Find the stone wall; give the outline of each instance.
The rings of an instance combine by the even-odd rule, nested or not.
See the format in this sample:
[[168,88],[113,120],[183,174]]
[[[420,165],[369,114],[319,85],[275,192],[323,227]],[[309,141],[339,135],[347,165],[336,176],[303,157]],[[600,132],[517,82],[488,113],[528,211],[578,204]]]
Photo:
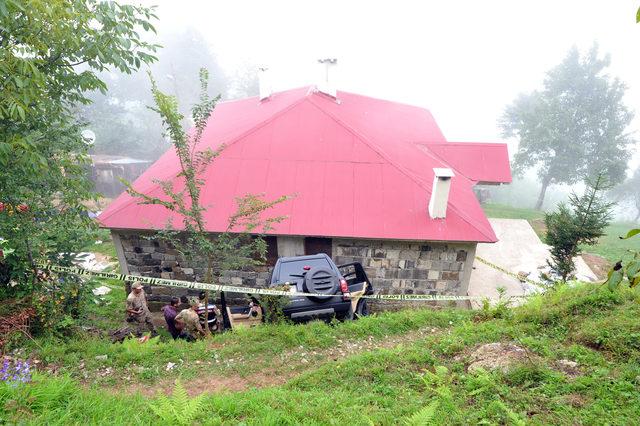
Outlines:
[[360,261],[376,290],[388,294],[441,294],[452,295],[465,294],[468,289],[468,280],[475,253],[475,244],[434,243],[376,240],[334,239],[332,251],[335,262],[339,264]]
[[[112,233],[122,271],[127,274],[190,281],[202,281],[206,272],[205,260],[189,262],[170,245],[147,238],[152,234],[125,232]],[[266,266],[244,271],[225,271],[218,281],[223,284],[254,287],[266,287],[270,272]],[[172,296],[197,296],[200,291],[159,286],[144,286],[152,310],[157,310],[161,306],[169,302]]]
[[[466,294],[475,252],[475,243],[436,243],[376,240],[332,239],[332,256],[337,264],[360,262],[364,267],[377,292],[392,294],[442,294],[449,295]],[[122,271],[129,274],[192,281],[202,280],[206,269],[202,263],[189,264],[174,248],[160,242],[145,238],[148,234],[128,232],[112,232]],[[224,284],[265,287],[271,273],[268,267],[260,267],[254,270],[240,271],[226,271],[219,280]],[[172,296],[195,295],[198,291],[161,287],[146,287],[152,307],[168,302]],[[278,251],[283,244],[289,247],[304,247],[304,237],[287,237],[278,239]],[[291,240],[300,239],[300,244]]]

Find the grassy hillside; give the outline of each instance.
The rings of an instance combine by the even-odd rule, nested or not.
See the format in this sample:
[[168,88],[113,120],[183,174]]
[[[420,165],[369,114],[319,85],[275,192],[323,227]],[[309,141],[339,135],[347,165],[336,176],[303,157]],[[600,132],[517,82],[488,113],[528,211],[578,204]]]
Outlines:
[[[161,420],[149,406],[159,401],[154,391],[169,392],[178,377],[192,395],[206,393],[192,422],[196,424],[558,424],[638,424],[640,410],[640,291],[627,290],[614,294],[601,287],[586,284],[573,288],[561,288],[549,295],[533,297],[526,305],[512,309],[499,308],[476,312],[452,309],[406,311],[370,317],[351,323],[265,326],[251,330],[217,336],[210,341],[191,344],[169,341],[153,342],[141,345],[135,341],[114,345],[84,334],[65,342],[51,339],[30,342],[23,354],[42,361],[43,366],[31,384],[15,387],[0,382],[0,422],[34,424],[151,424]],[[509,342],[525,348],[527,356],[506,371],[467,371],[472,351],[483,343]],[[564,359],[578,363],[573,369],[561,368]],[[168,361],[177,364],[167,372]]]
[[[625,223],[612,223],[606,230],[606,235],[601,238],[596,246],[585,247],[584,251],[588,253],[593,253],[603,257],[610,262],[614,263],[619,260],[628,253],[628,250],[640,251],[640,239],[621,240],[619,236],[625,235],[631,229],[638,226],[637,224]],[[528,220],[536,232],[544,242],[544,213],[533,209],[519,208],[497,204],[486,204],[482,206],[489,218],[497,218],[524,219]]]

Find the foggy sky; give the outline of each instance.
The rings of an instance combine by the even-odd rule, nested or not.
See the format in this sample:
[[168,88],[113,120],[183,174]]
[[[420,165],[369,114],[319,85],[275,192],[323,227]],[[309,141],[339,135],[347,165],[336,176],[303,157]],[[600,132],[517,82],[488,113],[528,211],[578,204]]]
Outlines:
[[[546,71],[560,62],[574,43],[584,52],[597,40],[602,53],[611,53],[610,73],[621,78],[629,87],[625,102],[640,115],[640,24],[635,24],[635,13],[640,4],[636,0],[580,1],[414,1],[190,1],[154,0],[144,4],[157,4],[160,21],[158,28],[161,33],[191,26],[200,31],[210,43],[223,67],[230,72],[246,64],[268,65],[275,91],[316,83],[320,71],[315,61],[321,57],[337,57],[339,61],[335,76],[338,89],[417,105],[430,109],[449,141],[502,141],[496,122],[506,105],[520,93],[540,88]],[[640,139],[640,117],[636,117],[632,128]]]

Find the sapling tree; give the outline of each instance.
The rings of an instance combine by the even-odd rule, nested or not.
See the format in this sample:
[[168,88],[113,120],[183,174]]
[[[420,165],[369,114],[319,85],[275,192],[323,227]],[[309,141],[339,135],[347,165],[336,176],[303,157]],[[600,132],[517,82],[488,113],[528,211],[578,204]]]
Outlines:
[[[153,237],[168,242],[187,258],[193,261],[204,260],[206,264],[204,283],[214,283],[222,271],[241,269],[263,263],[266,257],[267,245],[261,235],[269,231],[274,223],[281,221],[285,217],[262,218],[262,213],[277,204],[287,200],[286,195],[273,200],[264,200],[260,194],[247,194],[237,198],[237,211],[229,217],[226,229],[215,235],[209,232],[203,213],[207,210],[206,201],[202,199],[202,189],[205,183],[201,176],[225,148],[223,144],[216,149],[199,147],[202,136],[219,97],[210,97],[208,93],[208,73],[206,69],[200,69],[201,92],[199,102],[193,106],[191,113],[194,126],[190,131],[184,126],[185,116],[179,112],[177,99],[160,91],[151,75],[152,92],[155,103],[153,110],[160,114],[166,133],[174,148],[180,164],[180,171],[177,177],[178,186],[171,180],[155,180],[162,192],[162,196],[158,197],[139,192],[129,182],[124,182],[132,196],[139,198],[141,204],[151,204],[160,205],[178,215],[182,223],[180,229],[176,229],[171,221]],[[210,294],[206,290],[204,304],[208,304]]]
[[545,222],[547,229],[546,241],[551,247],[551,259],[548,263],[552,270],[559,275],[562,281],[566,282],[575,269],[574,258],[581,253],[581,245],[595,245],[600,237],[604,235],[604,230],[610,222],[612,216],[611,211],[613,204],[604,200],[603,193],[609,187],[606,178],[603,174],[599,174],[594,180],[587,180],[587,188],[582,196],[572,193],[569,198],[569,204],[561,203],[556,211],[545,215]]

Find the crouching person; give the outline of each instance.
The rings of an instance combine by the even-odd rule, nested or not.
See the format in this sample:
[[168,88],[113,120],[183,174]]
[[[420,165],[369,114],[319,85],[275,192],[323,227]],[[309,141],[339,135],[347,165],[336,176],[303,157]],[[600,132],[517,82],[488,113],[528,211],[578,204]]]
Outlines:
[[175,317],[176,317],[178,313],[177,310],[180,303],[180,299],[176,297],[172,297],[170,304],[164,306],[162,309],[167,326],[167,328],[173,339],[177,339],[179,337],[180,333],[176,327]]
[[181,332],[179,337],[191,341],[201,338],[205,336],[205,332],[200,322],[198,313],[199,303],[198,299],[192,297],[189,301],[190,307],[181,311],[175,318],[175,326]]
[[142,284],[139,282],[134,282],[132,286],[132,291],[128,296],[126,302],[127,322],[134,324],[137,337],[142,336],[144,326],[150,331],[152,337],[157,335],[156,329],[152,322],[151,315],[147,305],[146,296],[144,292]]

